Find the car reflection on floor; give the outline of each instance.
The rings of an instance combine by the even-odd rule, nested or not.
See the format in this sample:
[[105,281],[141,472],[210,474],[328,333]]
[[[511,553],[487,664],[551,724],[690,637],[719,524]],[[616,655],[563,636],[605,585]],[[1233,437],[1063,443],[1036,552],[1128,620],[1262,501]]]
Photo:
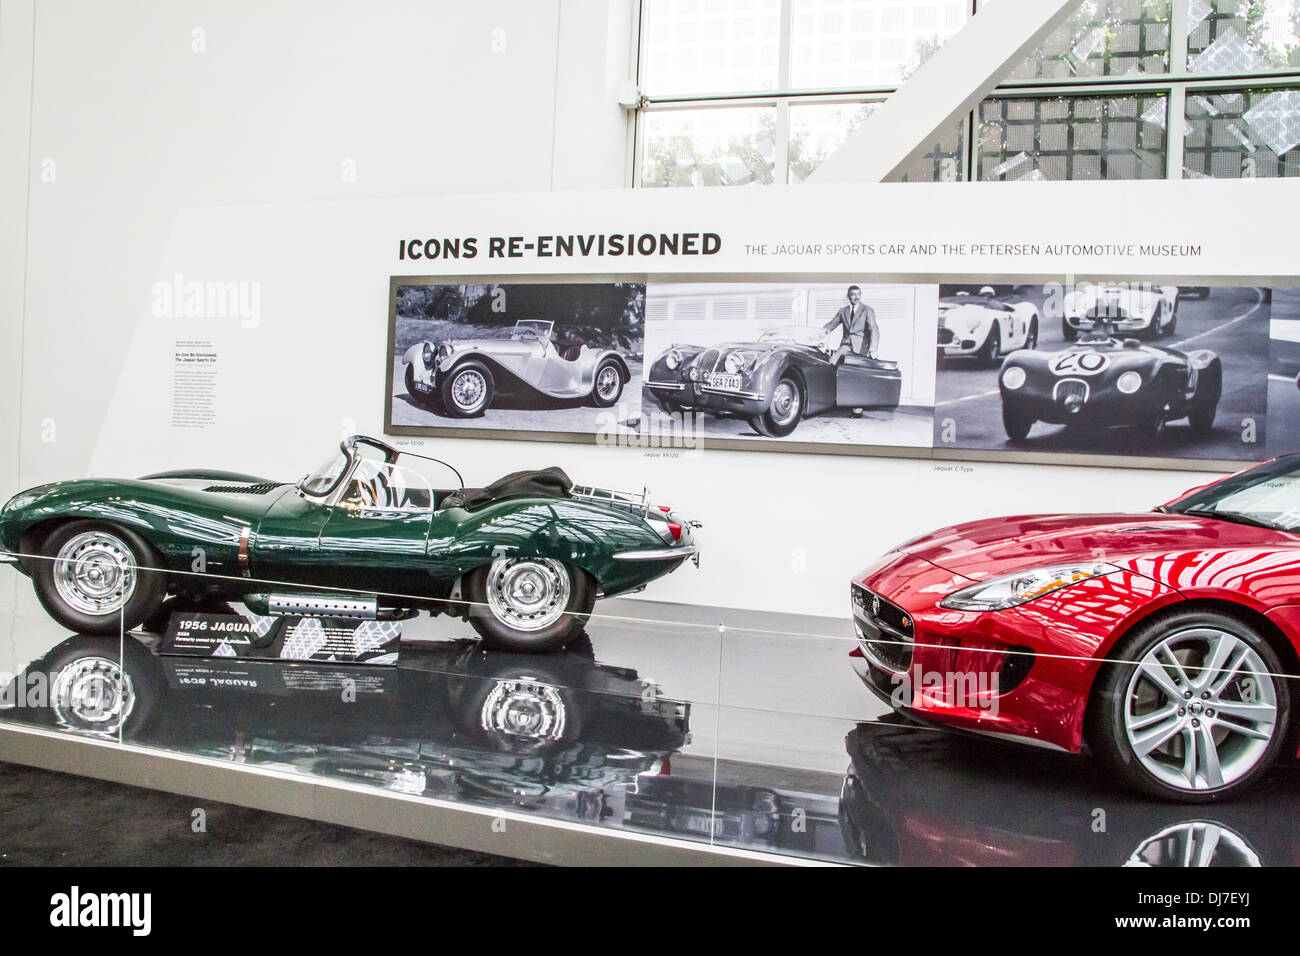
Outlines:
[[846,845],[861,861],[884,865],[1077,865],[1173,867],[1295,865],[1300,859],[1300,842],[1293,826],[1300,808],[1300,776],[1290,769],[1279,771],[1253,791],[1231,802],[1200,807],[1157,802],[1097,781],[1094,769],[1078,757],[1032,750],[906,724],[891,716],[887,721],[860,724],[845,739],[851,762],[845,777],[840,804],[840,819]]
[[37,673],[46,675],[50,691],[45,706],[10,709],[6,717],[134,744],[363,783],[400,792],[531,811],[590,822],[621,822],[623,797],[640,776],[666,771],[669,757],[689,740],[689,704],[662,698],[657,687],[630,670],[596,663],[585,640],[568,653],[545,656],[485,653],[472,641],[455,641],[433,650],[404,650],[400,667],[382,667],[159,656],[145,640],[128,635],[119,654],[117,641],[74,635],[28,666],[15,680],[30,687]]
[[[850,766],[842,779],[821,772],[717,758],[690,746],[691,703],[669,698],[635,670],[599,662],[585,637],[563,654],[540,656],[482,652],[473,641],[461,639],[404,648],[397,667],[159,656],[151,640],[128,635],[123,644],[100,637],[71,636],[31,663],[0,691],[0,716],[66,732],[363,785],[387,791],[640,832],[836,862],[894,865],[1274,865],[1300,862],[1300,842],[1292,826],[1300,806],[1300,773],[1282,770],[1237,801],[1200,808],[1151,802],[1099,781],[1085,760],[979,740],[908,724],[892,714],[857,726],[845,738]],[[40,701],[25,691],[43,682],[50,692]]]

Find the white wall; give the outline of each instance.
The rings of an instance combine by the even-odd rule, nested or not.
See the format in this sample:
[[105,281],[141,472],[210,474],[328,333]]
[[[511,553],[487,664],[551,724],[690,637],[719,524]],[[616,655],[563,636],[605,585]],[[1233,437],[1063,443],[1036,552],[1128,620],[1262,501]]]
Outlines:
[[[283,354],[250,354],[241,388],[299,400],[247,417],[223,433],[163,444],[146,426],[115,432],[107,452],[99,441],[113,396],[159,385],[120,374],[182,209],[314,200],[624,185],[626,174],[626,120],[610,92],[627,70],[633,0],[496,0],[488,3],[147,1],[126,5],[77,0],[0,0],[0,156],[6,183],[0,189],[1,439],[0,497],[37,482],[87,474],[96,449],[127,473],[206,462],[296,478],[347,425],[379,433],[383,412],[373,400],[357,408],[300,365],[289,388],[258,377],[287,360]],[[840,615],[848,575],[893,543],[946,522],[1005,512],[1146,508],[1201,480],[1196,475],[979,464],[958,469],[921,461],[710,451],[695,459],[653,459],[635,450],[500,441],[442,440],[430,444],[457,459],[472,484],[520,467],[559,463],[580,480],[655,489],[657,498],[705,520],[703,567],[683,570],[646,593],[651,598]],[[385,343],[372,289],[357,300],[358,330],[330,347],[364,357],[366,376],[376,374]],[[310,337],[314,318],[310,296],[267,305]],[[30,171],[24,174],[27,149],[25,75],[31,75]],[[15,246],[27,204],[31,206],[24,250]],[[437,234],[437,223],[419,222],[415,232]],[[382,297],[387,277],[374,275]]]

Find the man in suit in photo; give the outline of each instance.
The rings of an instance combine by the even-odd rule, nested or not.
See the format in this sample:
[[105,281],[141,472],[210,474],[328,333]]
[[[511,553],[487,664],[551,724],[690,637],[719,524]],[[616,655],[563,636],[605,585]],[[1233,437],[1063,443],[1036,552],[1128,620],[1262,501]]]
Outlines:
[[[879,341],[879,331],[873,308],[861,302],[861,290],[859,286],[853,285],[848,288],[846,295],[848,303],[837,312],[833,319],[823,326],[823,331],[830,333],[839,328],[842,332],[841,344],[830,356],[831,365],[838,367],[851,354],[869,358],[876,358],[875,351]],[[862,416],[863,408],[853,408],[852,413],[856,416]]]
[[840,327],[843,333],[841,344],[831,356],[832,363],[839,366],[847,355],[854,354],[870,358],[876,358],[875,350],[879,341],[879,330],[876,322],[874,310],[861,302],[860,286],[854,285],[847,289],[848,304],[840,309],[833,318],[822,329],[829,333]]

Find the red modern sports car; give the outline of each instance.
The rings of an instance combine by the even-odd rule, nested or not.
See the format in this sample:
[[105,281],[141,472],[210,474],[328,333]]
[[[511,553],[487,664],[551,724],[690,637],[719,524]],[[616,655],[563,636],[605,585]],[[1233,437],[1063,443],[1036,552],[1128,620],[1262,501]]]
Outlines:
[[1237,792],[1260,777],[1284,749],[1295,754],[1289,678],[1300,673],[1300,454],[1274,460],[1197,489],[1145,515],[1042,515],[991,519],[949,527],[899,546],[852,580],[851,593],[858,644],[851,656],[863,681],[897,711],[944,726],[1072,752],[1091,752],[1120,777],[1152,795],[1192,802],[1212,801]]

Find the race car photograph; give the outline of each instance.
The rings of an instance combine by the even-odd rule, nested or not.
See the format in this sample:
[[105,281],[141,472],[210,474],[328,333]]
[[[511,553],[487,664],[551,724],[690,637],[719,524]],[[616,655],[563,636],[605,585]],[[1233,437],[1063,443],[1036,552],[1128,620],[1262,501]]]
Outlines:
[[[50,483],[17,494],[0,511],[0,563],[9,563],[31,579],[39,601],[52,618],[71,631],[117,637],[122,630],[162,631],[171,612],[217,600],[236,601],[261,615],[304,615],[353,620],[403,620],[423,610],[467,620],[489,647],[525,652],[558,650],[580,633],[597,599],[638,590],[698,556],[695,523],[639,495],[574,484],[559,468],[513,473],[483,488],[464,488],[458,471],[448,464],[363,436],[351,436],[322,465],[295,482],[209,469],[167,471],[132,480],[96,478]],[[440,485],[426,476],[445,473],[456,481]]]
[[1106,284],[1085,284],[1065,295],[1062,334],[1066,341],[1074,341],[1082,332],[1091,330],[1098,318],[1105,317],[1119,334],[1127,334],[1145,339],[1154,339],[1175,333],[1180,292],[1177,287],[1122,283]]
[[608,410],[619,404],[626,390],[636,396],[641,371],[645,297],[643,283],[558,284],[397,285],[392,306],[389,424],[404,428],[423,426],[478,427],[583,432],[608,431]]
[[934,287],[742,283],[678,283],[650,286],[647,295],[647,357],[643,385],[643,413],[650,431],[664,431],[685,420],[705,437],[781,439],[857,444],[928,445],[934,363],[915,331],[934,322]]
[[[1270,344],[1271,289],[1250,287],[1215,287],[1209,295],[1186,296],[1180,288],[1143,282],[1106,282],[1014,287],[995,296],[1008,305],[1029,303],[1041,318],[1035,347],[1012,350],[992,366],[973,359],[940,361],[936,375],[934,446],[940,448],[1207,460],[1229,463],[1259,461],[1268,456],[1266,441],[1272,420],[1269,383],[1265,371]],[[940,286],[941,302],[953,299],[971,286]]]
[[1054,514],[994,518],[950,526],[898,546],[851,580],[851,613],[859,645],[850,653],[854,668],[867,687],[892,709],[924,723],[1094,758],[1096,771],[1161,799],[1201,803],[1233,796],[1261,779],[1276,761],[1296,758],[1290,680],[1300,666],[1300,460],[1300,454],[1279,458],[1201,487],[1143,514]]
[[1196,438],[1212,432],[1223,387],[1223,365],[1216,354],[1203,348],[1186,352],[1140,344],[1137,340],[1118,338],[1113,321],[1100,317],[1084,321],[1075,346],[1052,354],[1022,352],[1006,357],[1000,375],[1004,426],[1011,441],[1024,442],[1036,422],[1091,428],[1131,425],[1157,435],[1172,421],[1185,418]]
[[1268,420],[1267,439],[1270,454],[1281,454],[1300,447],[1300,289],[1292,288],[1272,289],[1272,302],[1268,386]]
[[1031,302],[998,298],[993,287],[985,285],[973,293],[965,289],[951,290],[940,298],[938,312],[938,360],[940,364],[955,358],[971,358],[993,368],[1003,356],[1018,349],[1035,349],[1038,343],[1040,319],[1037,307]]

